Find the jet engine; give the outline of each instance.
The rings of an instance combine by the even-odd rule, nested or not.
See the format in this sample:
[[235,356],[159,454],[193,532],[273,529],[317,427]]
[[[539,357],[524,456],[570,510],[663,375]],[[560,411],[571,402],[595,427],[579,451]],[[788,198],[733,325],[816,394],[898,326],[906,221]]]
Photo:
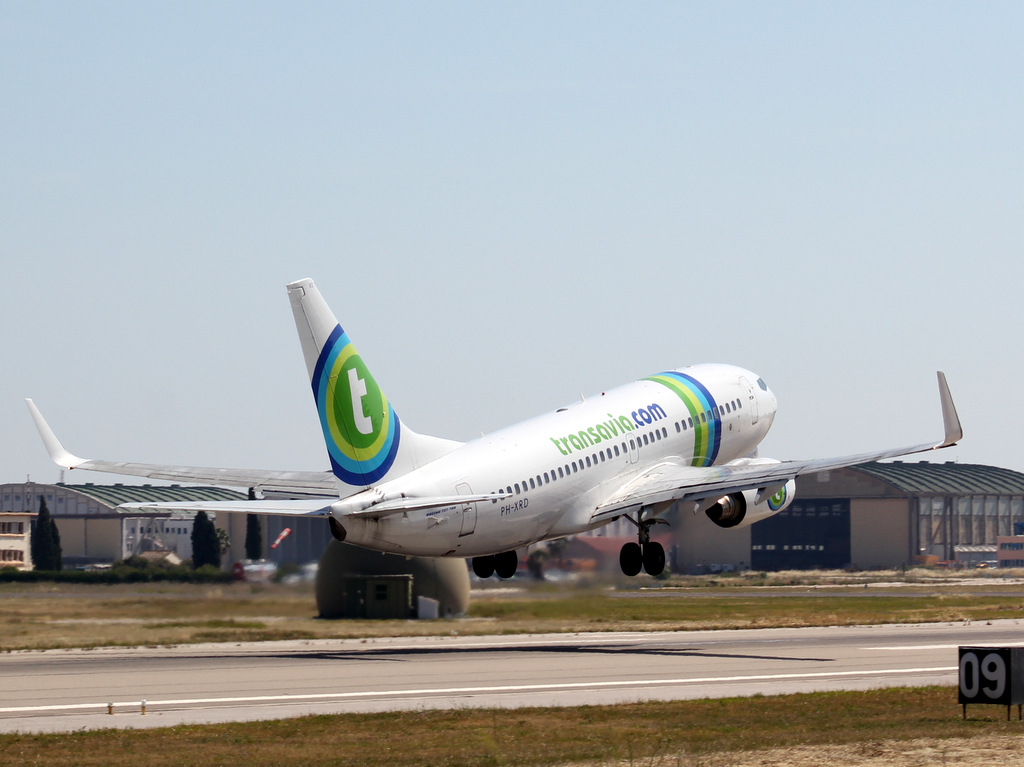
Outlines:
[[789,480],[783,485],[738,492],[721,497],[705,510],[706,515],[717,525],[723,528],[745,527],[781,511],[789,506],[795,496],[795,480]]

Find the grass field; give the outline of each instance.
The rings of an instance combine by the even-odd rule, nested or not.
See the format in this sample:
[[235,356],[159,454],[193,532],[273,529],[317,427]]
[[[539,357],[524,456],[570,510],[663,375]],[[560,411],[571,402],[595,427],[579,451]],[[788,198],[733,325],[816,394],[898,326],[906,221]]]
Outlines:
[[[1005,709],[972,709],[969,721],[961,721],[954,688],[928,688],[562,709],[476,710],[312,717],[271,722],[64,734],[0,736],[0,764],[151,765],[454,765],[797,765],[1024,764],[1024,724],[1005,721]],[[524,589],[494,588],[475,592],[468,618],[442,621],[318,621],[312,589],[275,586],[154,584],[111,586],[0,586],[0,650],[304,638],[574,631],[691,629],[983,620],[1024,617],[1024,583],[993,578],[905,577],[897,583],[866,582],[858,576],[800,574],[771,577],[680,579],[673,588],[626,589],[597,584],[588,588],[527,585]]]
[[379,635],[410,636],[456,632],[462,634],[781,627],[980,620],[1024,617],[1024,585],[995,578],[922,582],[914,580],[882,588],[865,583],[804,583],[810,576],[801,574],[793,585],[760,586],[747,579],[687,579],[677,588],[626,589],[592,585],[587,588],[527,584],[525,588],[476,590],[466,619],[434,621],[331,621],[318,619],[312,587],[255,586],[243,583],[218,586],[159,584],[100,586],[40,584],[0,586],[0,651],[75,647],[160,645],[202,642],[318,638],[355,638]]
[[470,710],[309,717],[271,722],[179,727],[137,731],[100,731],[58,735],[0,735],[0,757],[5,765],[157,766],[170,765],[358,765],[390,767],[429,765],[700,765],[943,764],[1023,764],[1024,752],[1019,747],[1024,724],[1006,720],[1004,708],[974,707],[964,722],[953,688],[922,688],[558,709]]

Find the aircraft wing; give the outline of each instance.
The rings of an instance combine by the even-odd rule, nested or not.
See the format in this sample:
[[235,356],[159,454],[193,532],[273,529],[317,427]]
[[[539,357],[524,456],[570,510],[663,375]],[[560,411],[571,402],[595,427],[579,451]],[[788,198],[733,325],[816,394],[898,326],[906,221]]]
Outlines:
[[384,498],[372,488],[347,498],[310,498],[294,500],[252,500],[195,502],[191,501],[175,502],[140,502],[121,504],[118,508],[134,510],[157,511],[166,510],[215,513],[219,512],[301,516],[329,516],[333,511],[338,518],[353,517],[379,518],[414,511],[458,506],[473,502],[496,501],[511,496],[505,492],[471,495]]
[[78,469],[172,481],[252,488],[283,494],[332,496],[337,499],[337,484],[331,472],[311,472],[213,468],[105,461],[80,458],[67,451],[55,435],[32,400],[26,398],[26,403],[50,457],[56,464],[66,469]]
[[780,462],[756,459],[742,459],[720,466],[696,467],[670,462],[656,465],[624,485],[598,506],[591,518],[591,522],[605,521],[642,508],[683,500],[698,501],[753,489],[767,491],[769,497],[788,481],[801,475],[842,468],[877,460],[939,449],[954,445],[963,437],[963,431],[943,372],[937,372],[945,435],[942,441],[833,458],[787,461]]

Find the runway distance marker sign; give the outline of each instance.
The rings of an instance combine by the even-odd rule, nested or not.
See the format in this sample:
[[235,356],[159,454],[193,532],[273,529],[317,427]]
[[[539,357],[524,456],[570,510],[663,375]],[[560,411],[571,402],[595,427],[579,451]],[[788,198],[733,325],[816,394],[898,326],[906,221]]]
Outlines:
[[1024,647],[959,647],[959,688],[958,701],[963,707],[963,715],[966,719],[966,704],[991,704],[1007,706],[1007,718],[1009,719],[1011,705],[1017,705],[1019,718],[1021,718],[1021,706],[1024,702]]

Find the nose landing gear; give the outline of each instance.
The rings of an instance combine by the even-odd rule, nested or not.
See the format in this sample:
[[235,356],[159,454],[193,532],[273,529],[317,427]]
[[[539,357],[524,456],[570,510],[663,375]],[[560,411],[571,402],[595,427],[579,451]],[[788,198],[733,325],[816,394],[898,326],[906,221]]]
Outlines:
[[657,576],[664,572],[666,561],[665,551],[660,543],[650,540],[650,527],[656,524],[668,524],[666,520],[655,518],[643,520],[643,509],[638,513],[636,521],[630,516],[625,517],[638,528],[638,543],[631,542],[624,544],[621,550],[619,559],[622,572],[628,576],[635,576],[643,569],[648,575]]

